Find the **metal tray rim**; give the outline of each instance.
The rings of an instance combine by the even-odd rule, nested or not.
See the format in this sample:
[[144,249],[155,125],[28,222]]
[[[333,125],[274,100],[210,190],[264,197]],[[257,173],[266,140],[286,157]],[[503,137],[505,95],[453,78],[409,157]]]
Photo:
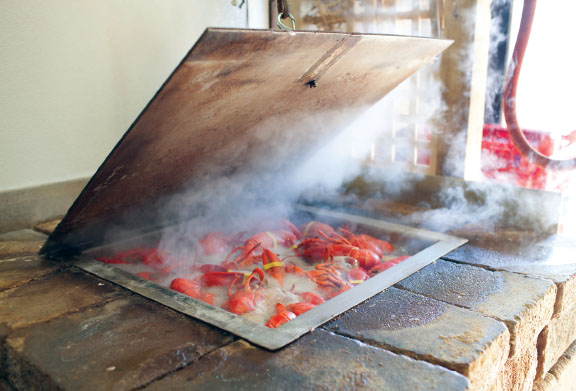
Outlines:
[[158,285],[110,265],[98,261],[86,255],[79,255],[70,262],[81,269],[175,310],[234,334],[259,346],[273,351],[283,347],[342,313],[379,293],[469,241],[466,239],[360,216],[310,207],[299,206],[298,209],[310,212],[320,216],[341,218],[358,223],[401,233],[405,235],[419,238],[437,240],[437,242],[413,255],[408,259],[324,303],[276,329],[271,329],[219,308],[207,304],[170,289]]

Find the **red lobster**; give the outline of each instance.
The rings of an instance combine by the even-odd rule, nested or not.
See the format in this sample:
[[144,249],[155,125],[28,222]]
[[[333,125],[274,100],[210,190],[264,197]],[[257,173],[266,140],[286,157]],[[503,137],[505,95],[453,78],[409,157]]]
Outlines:
[[225,236],[220,232],[211,232],[202,236],[198,241],[202,249],[202,253],[205,255],[209,255],[220,254],[224,253],[241,242],[241,238],[246,232],[241,232],[234,235],[229,236]]
[[330,236],[335,232],[331,226],[327,224],[315,221],[310,221],[309,223],[302,227],[302,236],[305,238],[318,238],[320,235],[320,233]]
[[304,302],[307,303],[317,305],[321,304],[325,302],[324,298],[323,298],[317,294],[312,292],[304,292],[300,294],[300,295]]
[[301,299],[304,301],[287,305],[286,307],[288,311],[292,312],[298,316],[305,312],[306,312],[315,307],[325,302],[324,298],[315,293],[311,292],[304,292],[300,294]]
[[177,278],[171,281],[170,288],[177,291],[178,291],[191,297],[205,302],[212,305],[214,301],[214,295],[211,293],[201,293],[201,283],[196,279],[192,280],[184,278]]
[[321,233],[319,234],[324,238],[314,238],[304,239],[295,249],[296,253],[301,256],[310,261],[327,261],[336,256],[348,256],[357,260],[360,267],[368,270],[380,262],[380,257],[374,252],[368,249],[363,249],[353,245],[345,238],[338,234],[334,234],[329,237]]
[[[348,282],[353,285],[356,285],[370,278],[369,274],[363,269],[361,268],[355,268],[351,270],[350,270],[347,275]],[[378,265],[374,266],[378,268]]]
[[226,258],[227,262],[231,255],[240,250],[240,253],[232,262],[240,266],[247,266],[260,261],[259,255],[255,254],[259,248],[264,249],[270,249],[280,247],[290,247],[297,241],[297,237],[293,232],[282,230],[275,230],[273,231],[261,232],[247,239],[244,244],[233,249]]
[[221,265],[213,264],[201,264],[203,265],[193,267],[193,271],[200,271],[201,273],[216,272],[225,272],[229,270],[225,267]]
[[316,270],[310,271],[307,272],[308,276],[317,284],[319,288],[329,294],[335,291],[342,291],[342,289],[346,290],[350,288],[351,284],[340,276],[340,271],[342,271],[342,266],[334,263],[323,263],[315,266]]
[[298,302],[299,303],[296,303],[290,304],[286,306],[287,311],[289,311],[293,313],[297,316],[298,316],[312,309],[317,306],[315,304]]
[[226,252],[229,249],[228,240],[221,232],[211,232],[202,236],[198,241],[202,249],[202,253],[205,255],[210,255],[222,253]]
[[382,240],[376,238],[367,234],[363,234],[355,235],[350,231],[344,228],[339,228],[339,231],[341,231],[346,239],[353,245],[360,248],[370,250],[376,253],[381,258],[385,254],[393,252],[394,248],[389,242]]
[[[168,254],[156,248],[138,248],[129,250],[117,252],[112,258],[102,257],[96,259],[102,262],[112,264],[132,264],[140,262],[144,264],[152,267],[164,274],[169,273],[173,268],[182,266],[181,262],[175,262],[173,258],[170,258]],[[173,264],[167,264],[169,259]]]
[[265,325],[267,327],[272,328],[276,328],[296,318],[296,314],[292,312],[287,310],[281,303],[277,303],[275,308],[277,313],[271,317]]
[[391,267],[401,262],[410,257],[411,256],[401,256],[381,263],[375,266],[369,270],[369,274],[371,277],[390,268]]
[[232,283],[237,284],[239,281],[241,285],[246,282],[246,281],[252,274],[248,272],[238,271],[215,271],[211,272],[207,272],[199,277],[202,286],[209,287],[219,286],[222,287],[228,286],[229,288]]
[[253,278],[258,278],[259,280],[257,284],[258,287],[262,286],[264,279],[264,272],[260,269],[256,268],[245,281],[243,285],[243,290],[239,290],[232,294],[232,289],[236,282],[237,276],[228,289],[229,300],[223,305],[223,308],[238,315],[241,315],[248,312],[254,311],[256,304],[265,298],[251,288],[251,282]]
[[161,263],[161,260],[165,258],[163,253],[161,257],[161,253],[157,249],[153,248],[137,248],[135,249],[120,251],[115,254],[111,257],[100,257],[96,259],[102,262],[113,264],[128,264],[142,262],[148,264],[152,264]]
[[267,274],[278,281],[281,286],[286,273],[292,273],[297,274],[304,275],[305,273],[301,268],[295,265],[285,265],[278,255],[267,249],[264,249],[262,255],[263,267]]

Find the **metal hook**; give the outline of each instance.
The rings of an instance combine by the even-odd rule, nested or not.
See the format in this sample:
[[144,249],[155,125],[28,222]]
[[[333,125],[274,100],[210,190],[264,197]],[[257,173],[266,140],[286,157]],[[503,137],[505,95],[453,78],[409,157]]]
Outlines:
[[288,17],[291,21],[292,25],[292,29],[284,24],[283,23],[281,19],[285,18],[283,13],[279,13],[277,19],[277,27],[283,30],[287,30],[287,31],[291,30],[295,30],[296,27],[295,22],[296,24],[296,19],[294,18],[292,14],[288,13]]

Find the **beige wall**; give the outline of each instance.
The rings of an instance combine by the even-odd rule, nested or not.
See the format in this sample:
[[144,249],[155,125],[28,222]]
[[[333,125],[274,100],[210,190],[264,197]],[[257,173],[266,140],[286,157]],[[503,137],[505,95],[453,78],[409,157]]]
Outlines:
[[206,27],[246,27],[249,19],[251,27],[266,27],[267,0],[253,0],[241,9],[228,0],[0,0],[0,192],[13,189],[91,176],[124,132]]

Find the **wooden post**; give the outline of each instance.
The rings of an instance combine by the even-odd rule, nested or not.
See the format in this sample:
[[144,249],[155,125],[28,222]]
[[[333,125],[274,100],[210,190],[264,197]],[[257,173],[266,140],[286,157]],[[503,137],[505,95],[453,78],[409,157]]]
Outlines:
[[490,0],[461,0],[457,1],[444,1],[445,23],[444,37],[456,41],[443,55],[440,70],[440,77],[446,88],[443,96],[447,109],[441,124],[441,134],[438,145],[438,175],[462,177],[467,180],[476,180],[480,178],[480,167],[482,132],[484,115],[490,33]]

